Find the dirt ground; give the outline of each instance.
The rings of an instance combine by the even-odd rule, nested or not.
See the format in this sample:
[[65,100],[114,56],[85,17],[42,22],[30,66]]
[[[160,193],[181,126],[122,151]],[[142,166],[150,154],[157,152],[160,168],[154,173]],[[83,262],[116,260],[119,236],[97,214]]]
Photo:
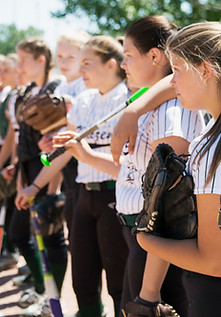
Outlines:
[[[17,304],[21,291],[25,288],[14,286],[12,282],[12,278],[17,275],[18,269],[16,266],[15,268],[5,271],[0,272],[0,317],[19,317],[20,312],[21,308],[18,307]],[[64,309],[63,313],[65,317],[73,317],[77,311],[77,307],[76,298],[72,288],[71,279],[70,257],[69,255],[68,267],[63,287],[62,292],[62,301],[64,304]],[[102,298],[103,302],[108,309],[108,313],[107,317],[114,317],[113,308],[113,303],[111,297],[107,294],[106,281],[105,273],[103,271],[103,281]],[[18,266],[22,266],[24,263],[23,257],[20,257],[19,261]]]

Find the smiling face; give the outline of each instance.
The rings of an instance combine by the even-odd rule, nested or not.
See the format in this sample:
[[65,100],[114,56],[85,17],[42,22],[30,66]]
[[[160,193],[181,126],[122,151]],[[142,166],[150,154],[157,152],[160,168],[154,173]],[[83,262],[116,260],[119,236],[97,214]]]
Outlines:
[[100,90],[101,90],[105,83],[107,78],[108,68],[108,62],[106,63],[102,63],[101,58],[100,56],[96,55],[93,49],[87,48],[86,48],[82,50],[81,57],[80,75],[81,75],[84,81],[87,88],[96,88]]
[[80,58],[80,49],[76,47],[70,43],[61,42],[57,44],[56,59],[57,65],[62,74],[66,77],[67,81],[69,82],[75,79],[79,76]]

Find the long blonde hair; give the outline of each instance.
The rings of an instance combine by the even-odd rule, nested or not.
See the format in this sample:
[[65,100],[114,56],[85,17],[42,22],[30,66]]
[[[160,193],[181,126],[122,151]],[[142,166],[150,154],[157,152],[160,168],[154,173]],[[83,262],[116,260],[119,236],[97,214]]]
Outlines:
[[119,41],[111,36],[107,35],[98,35],[100,36],[95,36],[90,39],[85,45],[85,48],[91,48],[97,56],[98,55],[101,59],[102,63],[105,63],[112,58],[116,60],[118,67],[118,69],[117,73],[123,80],[126,76],[125,72],[120,66],[123,59],[123,48]]
[[[167,41],[166,52],[169,57],[171,53],[173,53],[184,61],[188,68],[197,71],[199,66],[205,61],[209,62],[217,79],[217,91],[220,97],[220,105],[221,103],[221,22],[199,22],[185,27],[169,37]],[[220,114],[212,128],[203,137],[208,139],[207,141],[198,153],[195,159],[199,157],[198,163],[220,135],[221,131],[221,116]],[[217,167],[221,160],[221,137],[217,144],[213,157],[211,166],[207,177],[206,184],[210,181],[215,173]]]

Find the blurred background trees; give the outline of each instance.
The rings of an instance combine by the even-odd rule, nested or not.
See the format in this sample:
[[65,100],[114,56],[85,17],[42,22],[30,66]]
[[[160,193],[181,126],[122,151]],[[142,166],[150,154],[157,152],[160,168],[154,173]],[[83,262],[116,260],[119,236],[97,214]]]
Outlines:
[[9,53],[15,52],[15,48],[18,43],[18,42],[27,37],[32,36],[41,36],[43,33],[43,31],[35,29],[35,28],[31,26],[24,30],[18,30],[14,24],[7,25],[1,24],[0,25],[0,53],[6,55]]
[[64,18],[68,15],[74,14],[74,15],[79,16],[83,13],[87,15],[91,20],[96,22],[100,33],[108,33],[114,35],[123,34],[127,27],[139,18],[147,15],[162,14],[168,17],[174,23],[181,27],[191,23],[205,20],[212,21],[221,21],[221,4],[220,0],[142,0],[61,0],[64,5],[64,9],[52,13],[53,16],[57,18]]
[[[59,0],[61,5],[57,11],[56,5],[51,14],[53,20],[64,19],[64,21],[73,20],[70,24],[70,28],[79,29],[75,17],[80,18],[82,22],[85,16],[96,25],[93,32],[90,26],[85,23],[85,30],[93,34],[109,34],[114,36],[119,35],[123,35],[128,26],[139,18],[147,15],[162,14],[166,16],[177,25],[182,27],[191,23],[206,20],[213,21],[221,21],[221,0]],[[5,55],[14,52],[16,46],[19,41],[27,37],[36,35],[44,37],[47,31],[43,26],[44,32],[41,28],[41,15],[42,11],[38,10],[36,14],[40,14],[39,19],[39,28],[35,22],[36,27],[30,26],[22,30],[17,28],[16,24],[0,24],[0,53]],[[38,6],[38,0],[29,0],[33,2],[32,7],[34,11]],[[58,34],[53,33],[54,43]],[[30,13],[25,12],[23,19],[25,19],[25,15]],[[33,11],[30,14],[32,17]]]

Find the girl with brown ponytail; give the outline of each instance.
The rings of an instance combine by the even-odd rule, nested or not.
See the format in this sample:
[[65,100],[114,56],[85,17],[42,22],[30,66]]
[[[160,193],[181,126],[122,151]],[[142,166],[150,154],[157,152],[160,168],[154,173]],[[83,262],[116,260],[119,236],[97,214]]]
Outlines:
[[[21,295],[19,303],[20,307],[24,308],[21,314],[24,316],[51,316],[51,312],[44,295],[45,290],[42,265],[41,256],[36,244],[35,239],[30,229],[30,214],[29,210],[16,210],[11,221],[10,232],[12,240],[26,260],[34,280],[34,289],[25,290]],[[33,84],[27,86],[24,93],[17,100],[15,107],[15,115],[19,110],[19,105],[26,100],[27,94],[31,96],[44,93],[50,87],[55,88],[58,82],[51,82],[49,79],[50,71],[53,67],[51,51],[45,41],[37,37],[31,37],[20,42],[17,46],[18,62],[17,66],[18,72],[26,77],[28,82]],[[35,130],[22,121],[18,121],[19,127],[18,156],[19,168],[17,182],[17,190],[23,188],[32,183],[34,179],[41,169],[42,166],[39,157],[41,151],[37,144],[42,136],[39,131]],[[44,237],[44,241],[47,251],[51,269],[55,279],[59,291],[60,293],[67,264],[67,250],[65,241],[63,228],[55,234]],[[39,192],[38,197],[55,191],[57,186],[53,187],[46,186]],[[53,179],[53,183],[57,183]]]

